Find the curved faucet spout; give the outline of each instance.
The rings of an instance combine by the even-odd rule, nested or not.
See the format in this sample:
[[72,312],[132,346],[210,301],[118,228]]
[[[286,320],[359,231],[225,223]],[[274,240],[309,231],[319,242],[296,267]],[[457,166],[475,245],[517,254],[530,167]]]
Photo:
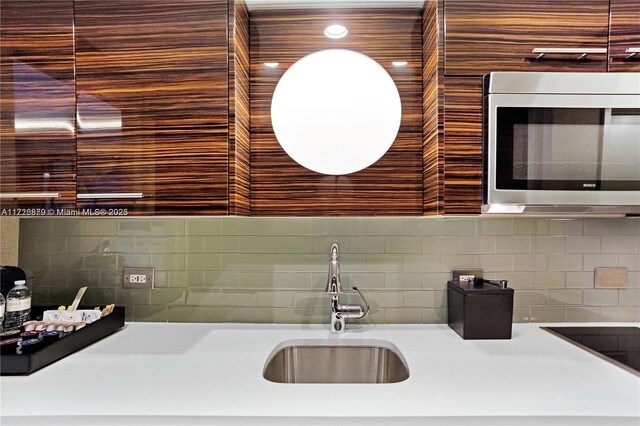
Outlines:
[[330,256],[329,269],[328,280],[326,289],[326,293],[336,295],[342,292],[341,287],[340,278],[339,255],[339,247],[337,242],[335,242],[331,245]]

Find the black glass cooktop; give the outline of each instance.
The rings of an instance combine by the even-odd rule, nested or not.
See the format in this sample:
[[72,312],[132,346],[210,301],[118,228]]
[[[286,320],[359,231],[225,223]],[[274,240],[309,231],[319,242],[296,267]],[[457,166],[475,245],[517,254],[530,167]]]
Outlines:
[[612,362],[636,374],[640,375],[640,327],[629,326],[627,327],[590,327],[587,326],[583,327],[542,327],[547,330],[583,348],[599,355],[603,358]]

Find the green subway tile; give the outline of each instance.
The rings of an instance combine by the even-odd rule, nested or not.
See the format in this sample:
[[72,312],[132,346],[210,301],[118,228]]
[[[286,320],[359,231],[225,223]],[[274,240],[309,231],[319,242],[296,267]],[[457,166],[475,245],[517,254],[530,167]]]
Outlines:
[[378,254],[366,254],[367,271],[374,272],[398,272],[402,271],[403,267],[403,255]]
[[531,253],[565,253],[565,236],[535,236],[531,238]]
[[292,307],[293,303],[294,291],[257,291],[257,305],[261,307]]
[[499,236],[495,237],[495,252],[498,254],[525,254],[531,252],[531,240],[529,236],[523,235],[518,236]]
[[154,288],[151,292],[151,299],[150,303],[153,305],[182,305],[186,303],[186,290],[177,288]]
[[231,311],[230,322],[253,323],[274,323],[274,315],[273,308],[255,307],[234,307]]
[[[56,305],[62,305],[66,306],[70,305],[73,301],[78,290],[74,288],[66,288],[50,287],[50,298],[49,303]],[[97,289],[88,289],[83,300],[83,304],[91,304],[86,300],[86,296],[94,291],[97,291]]]
[[[371,306],[374,306],[384,308],[390,308],[403,307],[404,303],[403,292],[399,291],[392,291],[388,290],[384,291],[366,291],[366,290],[362,292],[367,299]],[[350,295],[354,302],[358,300],[354,295]]]
[[[22,267],[30,270],[49,269],[69,269],[67,268],[58,268],[56,264],[52,266],[51,261],[51,257],[56,256],[57,258],[61,257],[68,260],[68,255],[56,254],[51,255],[47,253],[27,253],[20,251],[19,254],[19,260],[18,264]],[[75,259],[79,259],[79,263],[75,265],[76,269],[82,266],[82,257]]]
[[441,223],[442,229],[442,235],[460,235],[477,236],[477,221],[474,219],[444,218]]
[[51,226],[49,231],[50,235],[70,236],[75,235],[83,235],[84,231],[84,220],[80,219],[70,218],[72,219],[64,218],[58,218],[54,219],[51,219]]
[[317,291],[294,291],[293,306],[298,307],[296,308],[303,307],[307,308],[314,307],[322,307],[324,306],[329,307],[330,299],[325,293]]
[[[342,254],[340,256],[341,271],[346,272],[362,272],[367,271],[367,255],[363,254],[353,254],[348,253]],[[329,260],[327,256],[326,262],[327,268],[328,266]]]
[[564,321],[571,322],[588,322],[599,321],[601,320],[600,313],[600,307],[588,307],[585,306],[581,307],[565,307],[565,317]]
[[528,323],[530,319],[529,307],[514,307],[513,310],[513,322],[516,323]]
[[195,306],[170,306],[167,308],[168,320],[170,322],[203,323],[203,313],[205,309]]
[[152,267],[151,260],[151,256],[147,255],[129,254],[121,254],[117,256],[117,264],[119,269],[126,267]]
[[274,238],[270,237],[260,236],[243,236],[239,238],[239,252],[244,254],[249,253],[276,253],[276,242]]
[[422,241],[420,237],[403,236],[405,237],[384,237],[384,252],[387,253],[410,254],[417,254],[421,253],[422,249]]
[[224,306],[257,306],[257,291],[249,290],[222,290],[220,296],[220,304]]
[[[437,236],[429,236],[425,237],[422,237],[422,254],[459,254],[459,248],[458,237],[452,236],[445,237]],[[467,237],[465,238],[473,239],[477,237]]]
[[298,254],[312,253],[312,237],[306,236],[283,236],[279,237],[271,237],[275,243],[275,253]]
[[547,257],[547,269],[550,271],[582,271],[583,261],[581,254],[548,254]]
[[547,305],[547,295],[545,290],[520,290],[514,292],[514,306]]
[[583,305],[583,297],[582,290],[548,290],[548,305]]
[[[385,276],[386,274],[378,272],[350,272],[343,278],[343,282],[348,283],[349,287],[355,286],[362,290],[379,289],[385,289]],[[326,286],[327,277],[325,273],[324,280]]]
[[101,287],[100,283],[101,271],[69,271],[67,275],[68,275],[68,286],[71,287],[80,286],[78,287],[88,286],[96,288]]
[[221,234],[221,219],[188,219],[186,223],[186,229],[187,235],[194,236],[219,235]]
[[513,255],[513,271],[545,271],[547,268],[547,256],[543,254],[532,254],[528,255]]
[[328,316],[322,315],[312,307],[297,307],[295,308],[288,307],[284,308],[273,308],[274,322],[280,324],[317,324],[326,321],[328,324]]
[[404,291],[403,294],[403,307],[419,307],[421,308],[434,306],[434,291]]
[[257,219],[253,218],[226,218],[221,221],[221,235],[257,235]]
[[347,246],[346,248],[350,254],[366,254],[385,253],[385,241],[384,237],[378,236],[374,237],[366,236],[347,237]]
[[477,231],[478,235],[513,235],[513,219],[479,219],[477,222]]
[[343,253],[348,253],[348,237],[339,235],[334,235],[332,236],[315,236],[311,237],[312,243],[311,252],[315,254],[324,254],[328,256],[330,251],[331,246],[334,242],[338,242],[342,254]]
[[190,289],[186,296],[186,305],[209,306],[215,306],[220,305],[221,301],[221,295],[220,290]]
[[185,254],[165,254],[161,255],[153,254],[151,257],[151,262],[153,267],[160,270],[181,270],[185,269]]
[[168,271],[163,271],[155,270],[154,273],[154,288],[165,288],[169,287],[168,282]]
[[384,319],[385,323],[408,324],[417,324],[421,323],[422,319],[422,312],[420,308],[385,308]]
[[[69,270],[84,269],[84,258],[82,254],[52,254],[50,259],[50,269],[64,269]],[[21,256],[21,267],[22,265],[22,258]],[[24,266],[28,266],[25,262]],[[115,264],[114,267],[115,270]]]
[[50,287],[35,287],[35,285],[32,289],[32,305],[45,305],[50,303],[49,301],[51,297],[50,294]]
[[512,256],[508,255],[478,255],[478,266],[486,272],[504,271],[508,271],[512,270]]
[[565,272],[532,272],[531,277],[531,288],[563,288],[565,285]]
[[447,307],[447,300],[448,294],[447,296],[447,291],[435,291],[434,294],[433,306],[446,309]]
[[117,235],[118,231],[118,221],[115,219],[96,219],[93,218],[85,220],[84,226],[84,235],[88,235],[107,236]]
[[84,270],[116,270],[118,266],[118,260],[119,256],[114,254],[85,254],[84,261]]
[[[449,272],[454,269],[473,268],[479,268],[479,260],[477,255],[440,255],[440,261],[439,272]],[[425,272],[431,272],[430,270]]]
[[257,271],[258,256],[254,254],[230,254],[224,253],[220,255],[221,257],[221,270],[226,271]]
[[185,288],[183,287],[196,288],[203,287],[203,278],[204,274],[209,272],[197,271],[167,271],[168,286],[172,288]]
[[148,306],[138,305],[133,307],[133,321],[138,322],[168,322],[168,308],[165,306]]
[[332,235],[366,235],[366,218],[331,218],[331,231]]
[[26,219],[20,219],[19,224],[20,229],[19,230],[21,243],[23,238],[31,238],[37,236],[49,235],[52,225],[53,220],[51,219],[36,218],[32,219],[24,218]]
[[116,288],[117,304],[120,305],[149,305],[151,298],[151,290],[147,289],[132,289]]
[[404,235],[404,222],[402,219],[394,218],[366,218],[366,227],[367,235],[375,236],[394,235]]
[[447,281],[451,279],[451,274],[448,272],[429,272],[427,273],[422,273],[422,289],[432,289],[434,290],[439,289],[445,289],[447,285]]
[[[312,277],[311,290],[322,291],[326,290],[328,278],[328,272],[313,272]],[[347,279],[345,274],[345,278],[343,278],[343,282],[348,282],[348,277]]]
[[420,273],[388,273],[384,275],[384,287],[388,289],[420,289],[422,285],[422,277]]
[[409,218],[403,219],[403,234],[412,236],[421,235],[441,235],[441,220],[437,218],[419,217],[421,218]]
[[539,307],[533,306],[535,307],[530,307],[530,322],[561,322],[565,321],[565,309],[562,307]]
[[439,260],[437,255],[404,255],[402,257],[401,270],[405,272],[437,272],[439,267]]
[[291,231],[284,234],[286,235],[331,235],[331,220],[328,218],[311,218],[297,217],[293,218]]
[[63,236],[46,236],[48,237],[36,238],[26,238],[21,241],[19,246],[20,252],[31,253],[62,253],[67,251],[67,238]]
[[113,237],[91,236],[68,237],[68,253],[126,253],[134,251],[134,241],[133,237]]
[[151,235],[151,221],[146,219],[137,218],[137,219],[122,220],[118,221],[118,235]]
[[565,282],[567,288],[594,288],[594,271],[587,271],[585,272],[567,272],[566,275],[566,284]]
[[634,322],[637,320],[638,312],[639,308],[635,307],[600,307],[600,320],[603,321],[628,322]]
[[228,253],[232,253],[239,252],[240,248],[239,237],[235,236],[208,236],[204,238],[204,252]]
[[328,265],[329,259],[328,255],[314,254],[301,254],[294,256],[295,262],[295,270],[303,272],[304,271],[309,271],[314,272],[324,271],[328,269]]
[[292,235],[293,224],[294,218],[282,218],[276,217],[274,218],[259,218],[257,221],[257,235]]
[[202,237],[190,237],[169,236],[165,237],[135,237],[135,252],[143,254],[147,253],[156,254],[164,254],[195,252],[201,252],[203,244],[202,241]]
[[151,235],[160,235],[164,236],[171,235],[186,235],[186,224],[184,219],[176,219],[164,220],[152,219],[151,222]]
[[421,322],[425,324],[436,324],[447,323],[448,319],[448,314],[446,308],[434,307],[436,308],[421,308]]
[[257,262],[257,269],[260,271],[296,271],[295,255],[291,254],[263,254],[258,257]]
[[201,308],[202,312],[202,318],[203,322],[208,323],[218,323],[223,322],[225,323],[234,322],[234,313],[237,308],[236,307],[210,306],[212,307]]
[[[111,289],[97,288],[89,287],[86,291],[83,297],[82,302],[83,305],[95,306],[99,306],[103,307],[108,304],[114,304],[121,305],[126,303],[118,302],[117,297],[117,293],[116,289]],[[67,304],[67,306],[71,304],[75,295],[75,293]],[[77,292],[78,288],[74,288],[72,292]]]
[[207,288],[231,288],[254,289],[258,289],[273,288],[273,274],[269,273],[255,272],[225,271],[223,272],[205,272],[203,285]]
[[583,294],[584,298],[584,305],[589,306],[618,306],[619,300],[619,290],[615,289],[592,289],[588,290],[584,290]]
[[60,287],[65,287],[69,281],[69,271],[65,270],[32,270],[34,277],[34,282],[35,286]]
[[273,275],[275,289],[307,289],[311,288],[312,273],[308,272],[275,272]]
[[119,270],[117,271],[100,271],[100,277],[99,286],[102,288],[116,288],[122,286],[123,282],[123,271]]
[[211,271],[220,270],[221,266],[221,259],[220,254],[210,253],[190,253],[185,256],[186,264],[185,269],[190,270]]

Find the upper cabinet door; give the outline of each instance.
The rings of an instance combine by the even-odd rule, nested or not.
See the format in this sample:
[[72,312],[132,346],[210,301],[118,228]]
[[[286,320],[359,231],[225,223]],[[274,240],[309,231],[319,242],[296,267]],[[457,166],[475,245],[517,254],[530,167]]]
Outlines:
[[480,76],[493,71],[607,71],[606,55],[609,18],[609,0],[519,0],[515,1],[495,0],[445,0],[445,75]]
[[[1,72],[0,79],[0,199],[2,209],[23,208],[75,208],[75,108],[73,26],[73,0],[32,1],[12,0],[2,0],[0,7]],[[39,211],[25,214],[40,214]]]
[[133,214],[227,214],[227,169],[228,91],[227,74],[227,0],[75,0],[75,14],[78,139],[78,206],[84,208],[122,208]]
[[610,14],[609,55],[609,71],[620,72],[640,72],[640,0],[611,0],[610,5]]

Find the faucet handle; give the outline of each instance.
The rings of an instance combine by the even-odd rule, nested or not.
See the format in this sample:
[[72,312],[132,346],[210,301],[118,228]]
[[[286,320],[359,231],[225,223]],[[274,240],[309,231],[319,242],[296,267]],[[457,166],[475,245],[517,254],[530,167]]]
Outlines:
[[365,305],[363,310],[363,314],[361,318],[362,318],[366,317],[369,312],[370,308],[370,307],[366,299],[361,292],[357,287],[353,286],[352,289],[357,292],[360,297],[364,303]]

